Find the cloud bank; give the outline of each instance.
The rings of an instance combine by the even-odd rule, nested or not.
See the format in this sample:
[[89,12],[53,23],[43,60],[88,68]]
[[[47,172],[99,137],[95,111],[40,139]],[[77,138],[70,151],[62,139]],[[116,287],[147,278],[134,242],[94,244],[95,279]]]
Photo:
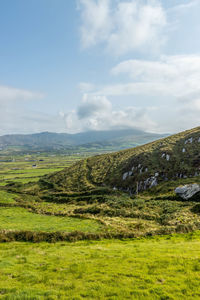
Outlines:
[[[73,113],[77,120],[71,123],[70,131],[74,123],[78,124],[78,130],[112,128],[114,125],[118,127],[138,127],[149,131],[164,132],[174,132],[199,125],[200,105],[200,55],[177,55],[175,56],[162,56],[157,60],[149,60],[135,59],[123,61],[118,64],[111,69],[111,75],[122,83],[111,84],[95,88],[86,96],[86,100],[83,100],[78,110]],[[119,97],[134,96],[134,101],[137,102],[141,101],[141,107],[143,102],[144,97],[148,97],[149,101],[154,100],[154,109],[152,109],[150,103],[145,102],[144,108],[128,107],[116,112],[111,107],[111,103],[108,110],[102,109],[105,105],[101,100],[112,96]],[[86,109],[89,113],[92,108],[93,114],[88,113],[86,117],[80,119],[79,112]]]
[[111,102],[104,96],[97,96],[93,95],[85,94],[80,104],[77,109],[67,113],[62,113],[62,117],[65,119],[66,125],[66,131],[72,133],[85,131],[96,130],[110,130],[115,129],[136,128],[144,130],[155,129],[156,125],[148,116],[148,112],[154,108],[127,107],[122,110],[117,110],[113,109]]
[[126,75],[126,77],[129,82],[124,84],[114,85],[104,87],[100,92],[107,95],[141,94],[162,95],[176,97],[184,97],[185,94],[191,94],[199,90],[200,70],[200,55],[179,55],[175,56],[162,56],[158,61],[138,60],[130,60],[124,61],[115,66],[110,72],[114,75]]
[[121,1],[105,0],[79,0],[79,7],[81,11],[81,17],[82,21],[81,28],[81,40],[83,48],[88,48],[102,43],[110,53],[117,55],[122,55],[134,51],[140,51],[145,52],[144,49],[148,50],[157,51],[165,41],[164,34],[164,30],[167,24],[165,12],[160,2],[155,0],[144,1],[138,0]]
[[19,100],[23,100],[36,99],[40,99],[44,97],[44,94],[39,92],[35,92],[28,90],[16,88],[8,86],[0,85],[0,101]]

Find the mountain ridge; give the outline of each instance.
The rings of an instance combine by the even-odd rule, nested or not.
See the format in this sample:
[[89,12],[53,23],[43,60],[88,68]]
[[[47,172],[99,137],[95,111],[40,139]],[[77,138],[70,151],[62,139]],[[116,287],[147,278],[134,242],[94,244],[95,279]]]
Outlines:
[[135,146],[139,144],[143,144],[150,141],[166,136],[166,134],[157,134],[145,132],[137,129],[126,129],[122,130],[95,131],[84,132],[75,134],[61,133],[44,132],[32,134],[22,134],[8,135],[0,136],[0,146],[3,147],[15,146],[19,146],[27,148],[31,148],[40,150],[43,149],[62,149],[82,146],[88,148],[97,147],[95,148],[113,147],[117,150],[123,148],[131,146]]

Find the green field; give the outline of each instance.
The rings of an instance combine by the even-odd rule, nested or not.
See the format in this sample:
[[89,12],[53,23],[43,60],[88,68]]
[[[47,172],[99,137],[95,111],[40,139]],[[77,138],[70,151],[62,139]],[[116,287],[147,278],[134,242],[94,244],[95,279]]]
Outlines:
[[63,231],[68,232],[77,230],[78,231],[96,232],[96,231],[100,230],[101,226],[95,221],[91,220],[74,218],[66,217],[62,217],[42,215],[32,213],[23,208],[17,207],[9,208],[11,207],[0,207],[0,229],[17,230],[22,230],[43,231],[50,232],[59,231]]
[[[142,193],[138,199],[132,199],[127,195],[118,193],[109,195],[104,199],[104,195],[100,195],[105,202],[99,203],[93,194],[89,200],[74,198],[66,203],[58,203],[51,201],[40,201],[36,198],[28,194],[23,196],[3,189],[4,185],[14,181],[24,183],[37,181],[43,175],[59,170],[82,158],[78,155],[73,157],[57,156],[37,156],[37,168],[32,168],[32,162],[25,160],[25,156],[16,156],[14,162],[1,162],[0,171],[2,189],[0,191],[0,233],[18,232],[19,242],[0,243],[0,299],[16,300],[71,299],[156,299],[164,300],[171,299],[200,299],[199,285],[200,281],[200,230],[192,233],[129,239],[111,239],[95,241],[88,240],[73,242],[42,242],[38,243],[24,242],[23,232],[32,233],[35,237],[43,232],[47,234],[66,233],[75,233],[75,240],[80,238],[78,231],[87,235],[82,237],[84,238],[91,234],[90,239],[103,232],[124,232],[148,235],[156,230],[166,228],[176,230],[178,225],[181,232],[191,231],[199,226],[199,217],[198,212],[192,212],[197,203],[189,202],[170,201],[165,197],[172,197],[175,183],[168,182],[153,189],[152,193]],[[192,180],[188,178],[185,182]]]
[[51,244],[43,243],[39,244],[23,243],[12,243],[0,244],[0,299],[100,299],[200,299],[200,293],[199,289],[200,279],[200,233],[195,234],[189,234],[139,240],[126,240],[122,241],[114,240],[109,240],[96,242],[88,241],[72,243],[61,243]]
[[4,185],[10,181],[15,181],[25,183],[36,181],[43,175],[47,174],[61,170],[65,167],[67,167],[74,163],[75,161],[79,160],[89,154],[83,154],[82,156],[78,154],[70,156],[68,155],[61,155],[47,154],[17,155],[9,156],[11,155],[0,154],[0,185]]

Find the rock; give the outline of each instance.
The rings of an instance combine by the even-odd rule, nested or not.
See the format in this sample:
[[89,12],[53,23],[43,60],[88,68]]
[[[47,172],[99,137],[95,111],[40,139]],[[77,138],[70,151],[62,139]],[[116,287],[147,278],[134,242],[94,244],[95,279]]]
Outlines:
[[189,185],[185,185],[181,187],[178,187],[175,189],[175,193],[181,197],[181,198],[185,200],[189,200],[189,199],[193,198],[193,196],[200,192],[200,185],[198,184],[187,184]]
[[152,182],[151,180],[150,188],[158,185],[157,180],[157,178],[153,177],[152,178]]
[[123,178],[124,181],[127,177],[128,175],[128,172],[125,172],[123,175],[122,179]]
[[193,138],[192,137],[188,139],[184,142],[186,143],[184,144],[191,143],[193,142]]

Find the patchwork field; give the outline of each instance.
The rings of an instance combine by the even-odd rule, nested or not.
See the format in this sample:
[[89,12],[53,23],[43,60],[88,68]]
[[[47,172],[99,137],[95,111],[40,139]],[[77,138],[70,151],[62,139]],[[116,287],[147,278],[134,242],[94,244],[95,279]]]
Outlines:
[[80,160],[83,157],[88,155],[87,153],[82,156],[79,154],[68,156],[70,155],[61,155],[57,156],[53,154],[34,154],[28,155],[30,154],[24,155],[6,155],[2,153],[0,156],[0,185],[4,185],[10,181],[15,181],[24,183],[36,181],[43,175],[58,171],[64,168],[69,166],[76,161]]

